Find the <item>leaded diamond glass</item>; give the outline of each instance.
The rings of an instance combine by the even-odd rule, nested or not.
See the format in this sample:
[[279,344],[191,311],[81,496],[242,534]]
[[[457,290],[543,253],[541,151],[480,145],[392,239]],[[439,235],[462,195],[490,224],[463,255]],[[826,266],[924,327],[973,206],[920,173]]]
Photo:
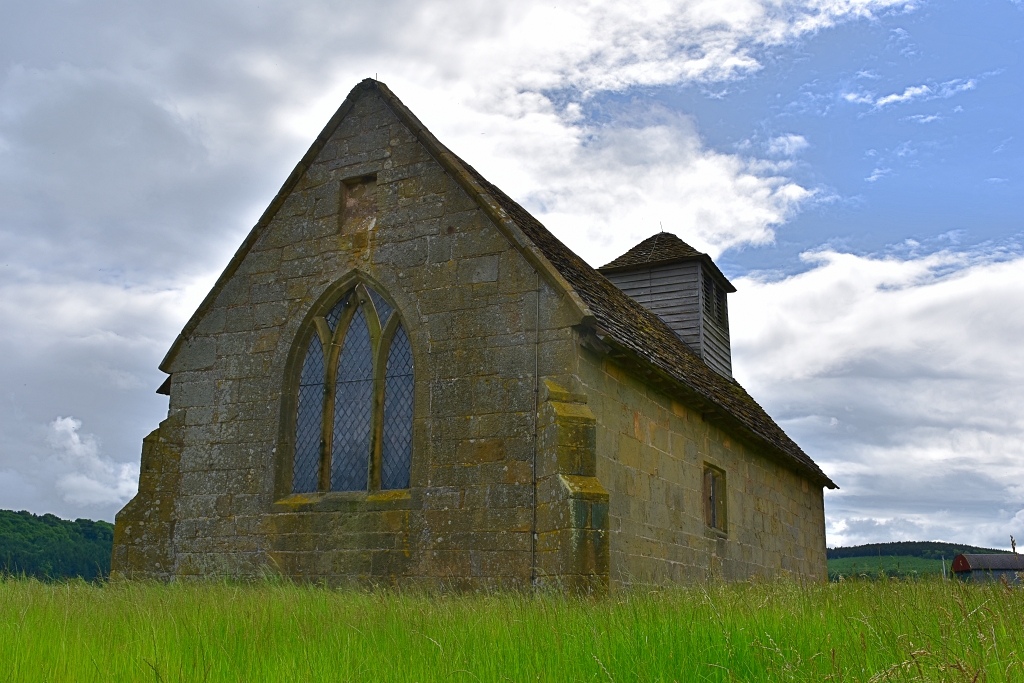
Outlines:
[[298,392],[296,424],[295,457],[293,467],[293,492],[298,493],[314,492],[318,490],[325,380],[324,361],[321,342],[318,336],[314,335],[307,349],[301,372]]
[[366,490],[367,486],[373,385],[373,367],[370,337],[363,309],[359,307],[356,311],[348,328],[338,363],[335,393],[335,409],[333,435],[331,489],[341,491]]
[[381,489],[403,489],[409,487],[411,455],[413,405],[413,364],[410,343],[404,328],[400,325],[395,332],[390,348],[386,371],[385,384]]
[[389,304],[375,291],[367,287],[369,293],[377,313],[381,328],[385,326],[393,310]]
[[326,320],[332,332],[336,329],[338,322],[347,303],[352,294],[348,294],[336,304],[326,316]]

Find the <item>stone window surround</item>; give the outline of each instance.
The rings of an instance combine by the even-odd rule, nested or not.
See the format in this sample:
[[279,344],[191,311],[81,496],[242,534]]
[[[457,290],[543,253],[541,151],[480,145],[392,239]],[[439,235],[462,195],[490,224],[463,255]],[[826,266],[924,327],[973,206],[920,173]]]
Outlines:
[[703,513],[706,535],[724,538],[728,537],[728,501],[726,472],[721,468],[709,463],[705,462],[703,467],[702,490]]
[[[413,351],[414,385],[418,366],[413,331],[387,288],[358,270],[354,270],[326,288],[310,307],[294,335],[285,368],[275,461],[274,511],[324,511],[344,509],[386,509],[409,509],[413,502],[412,489],[380,490],[379,485],[381,446],[379,439],[375,436],[370,467],[376,469],[372,480],[378,485],[367,490],[351,491],[336,491],[322,490],[311,493],[292,493],[292,485],[298,388],[305,354],[313,335],[318,334],[317,326],[325,323],[324,318],[337,303],[362,284],[364,297],[369,302],[365,287],[372,289],[391,306],[392,312],[385,329],[378,334],[389,342],[398,326],[404,327]],[[413,420],[413,435],[410,458],[410,487],[415,487],[418,455],[422,449],[421,440],[416,435],[416,423],[420,416],[416,401],[414,405]],[[379,365],[382,378],[389,348],[384,348]],[[383,413],[383,400],[376,409]]]

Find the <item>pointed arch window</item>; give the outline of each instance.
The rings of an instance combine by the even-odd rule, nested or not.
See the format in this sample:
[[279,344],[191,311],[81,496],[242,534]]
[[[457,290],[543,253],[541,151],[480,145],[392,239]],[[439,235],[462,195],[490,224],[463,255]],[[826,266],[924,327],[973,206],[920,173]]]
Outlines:
[[292,493],[409,489],[412,442],[413,392],[413,359],[408,336],[393,308],[379,293],[361,283],[341,297],[325,316],[314,317],[315,330],[305,352],[298,385]]

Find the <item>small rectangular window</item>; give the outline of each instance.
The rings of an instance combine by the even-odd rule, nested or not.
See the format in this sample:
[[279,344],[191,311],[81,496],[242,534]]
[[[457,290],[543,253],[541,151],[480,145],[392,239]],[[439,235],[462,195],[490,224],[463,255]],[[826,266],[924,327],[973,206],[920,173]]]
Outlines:
[[704,500],[704,513],[706,525],[722,532],[727,532],[726,487],[725,473],[717,468],[706,466],[704,472],[703,496]]

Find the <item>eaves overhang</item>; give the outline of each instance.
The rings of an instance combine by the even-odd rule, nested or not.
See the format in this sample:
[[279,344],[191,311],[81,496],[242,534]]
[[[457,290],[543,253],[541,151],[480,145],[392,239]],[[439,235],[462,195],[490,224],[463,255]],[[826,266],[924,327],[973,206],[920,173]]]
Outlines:
[[[598,327],[578,326],[577,330],[583,346],[594,352],[607,358],[665,394],[699,413],[703,420],[736,436],[782,466],[803,475],[816,484],[829,489],[838,490],[838,486],[805,454],[804,459],[794,457],[793,453],[764,436],[757,428],[748,424],[700,388],[685,381],[616,340],[614,336]],[[743,391],[737,383],[733,382],[738,390]]]

